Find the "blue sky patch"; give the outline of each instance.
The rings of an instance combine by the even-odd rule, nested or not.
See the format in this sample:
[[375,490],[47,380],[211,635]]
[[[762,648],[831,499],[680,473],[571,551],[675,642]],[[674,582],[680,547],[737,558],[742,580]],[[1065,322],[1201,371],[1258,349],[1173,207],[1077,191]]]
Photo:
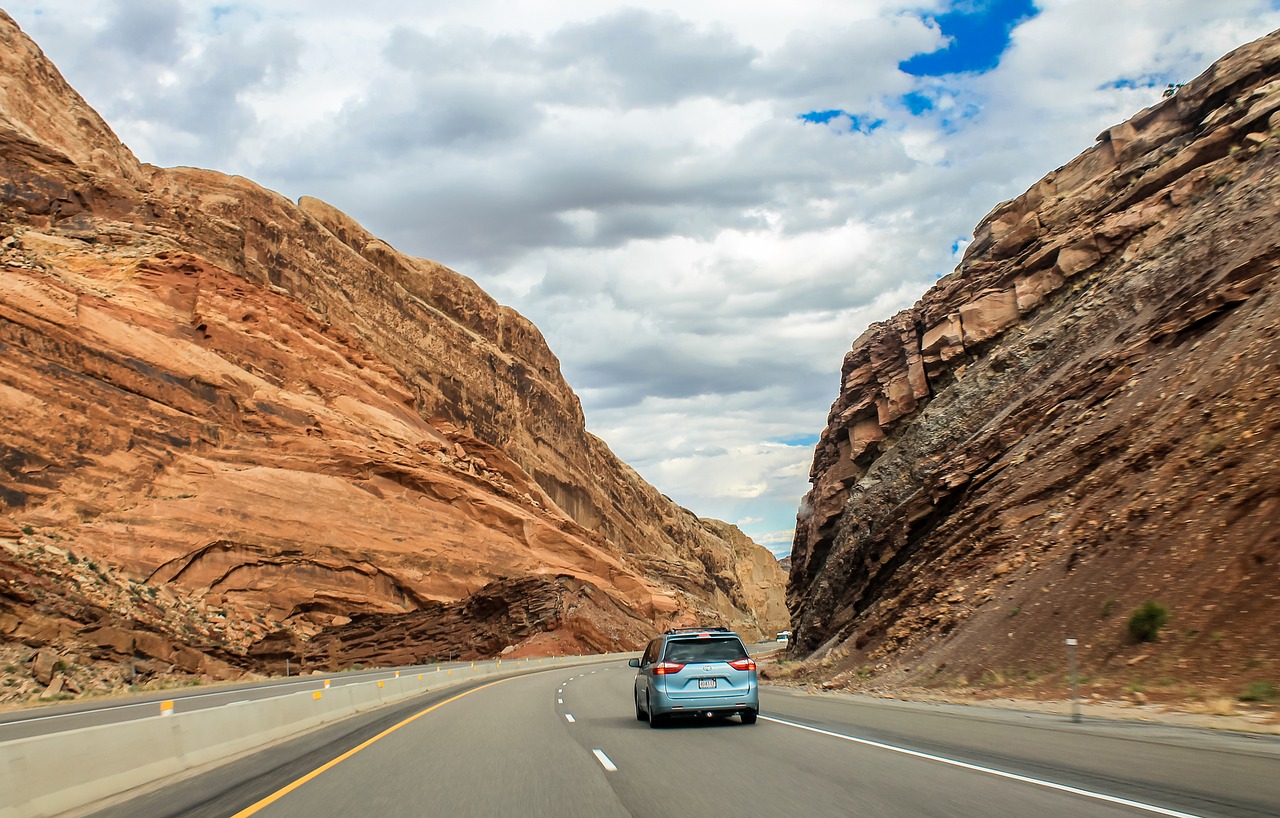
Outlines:
[[988,71],[996,66],[1009,43],[1011,30],[1018,24],[1034,16],[1037,12],[1033,0],[959,0],[952,5],[952,10],[932,18],[950,42],[946,48],[927,54],[920,54],[898,64],[901,70],[915,76],[942,76],[955,73]]
[[817,434],[798,434],[769,439],[769,442],[781,444],[787,446],[800,447],[804,447],[816,445],[820,436]]
[[1164,75],[1145,74],[1137,77],[1122,77],[1099,86],[1100,90],[1116,89],[1127,90],[1149,89],[1158,87],[1162,88],[1169,82],[1170,78]]
[[918,116],[934,108],[934,101],[928,96],[919,92],[911,92],[901,97],[901,101],[912,114]]
[[850,131],[869,134],[876,130],[885,124],[884,120],[856,114],[852,114],[841,109],[830,109],[821,111],[813,111],[798,115],[798,119],[810,123],[825,124],[838,117],[848,117],[851,123]]
[[820,124],[829,122],[832,118],[846,114],[841,109],[831,109],[823,111],[812,111],[808,113],[799,115],[798,118],[807,122],[818,123]]

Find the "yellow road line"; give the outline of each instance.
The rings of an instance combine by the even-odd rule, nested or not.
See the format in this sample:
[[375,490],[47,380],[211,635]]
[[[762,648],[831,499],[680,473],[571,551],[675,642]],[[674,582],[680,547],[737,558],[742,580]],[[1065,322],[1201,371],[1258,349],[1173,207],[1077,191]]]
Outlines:
[[390,727],[355,747],[232,816],[232,818],[246,818],[257,813],[261,810],[277,801],[294,790],[402,727],[431,712],[463,697],[492,686],[519,677],[510,677],[485,684],[452,697],[417,713]]

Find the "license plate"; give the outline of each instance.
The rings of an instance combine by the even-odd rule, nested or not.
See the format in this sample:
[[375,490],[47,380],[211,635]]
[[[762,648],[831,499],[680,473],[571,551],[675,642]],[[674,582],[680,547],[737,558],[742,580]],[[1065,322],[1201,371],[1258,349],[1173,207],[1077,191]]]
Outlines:
[[716,687],[716,679],[699,679],[699,689],[712,689]]

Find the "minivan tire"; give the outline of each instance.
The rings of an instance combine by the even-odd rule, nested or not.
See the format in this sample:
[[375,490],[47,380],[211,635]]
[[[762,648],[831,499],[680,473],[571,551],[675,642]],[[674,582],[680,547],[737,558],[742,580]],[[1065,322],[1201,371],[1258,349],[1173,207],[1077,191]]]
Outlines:
[[[650,708],[647,713],[650,727],[655,729],[661,727],[666,721],[666,717],[660,714],[655,713],[654,714]],[[651,706],[651,702],[647,699],[646,702]]]
[[740,715],[741,717],[742,723],[748,725],[757,723],[758,711],[749,711],[742,711]]

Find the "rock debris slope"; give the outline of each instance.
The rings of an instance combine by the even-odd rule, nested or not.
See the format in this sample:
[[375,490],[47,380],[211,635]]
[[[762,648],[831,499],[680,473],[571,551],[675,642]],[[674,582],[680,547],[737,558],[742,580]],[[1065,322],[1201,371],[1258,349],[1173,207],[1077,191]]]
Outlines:
[[[731,526],[699,518],[663,497],[586,431],[580,406],[537,328],[457,272],[395,251],[334,208],[312,198],[293,203],[244,179],[202,170],[141,165],[8,17],[0,13],[0,507],[0,637],[11,658],[28,664],[38,648],[70,667],[138,660],[146,671],[223,674],[305,654],[322,664],[343,652],[306,648],[307,641],[376,613],[385,649],[360,648],[364,662],[389,660],[410,632],[430,633],[436,654],[477,655],[537,638],[543,651],[631,647],[660,625],[712,620],[758,635],[785,624],[782,576],[770,554]],[[490,616],[473,632],[460,612],[490,610],[505,593],[512,610],[533,605],[538,615]]]
[[[863,332],[843,361],[840,392],[815,453],[810,490],[799,512],[788,591],[797,655],[823,660],[829,674],[852,683],[1008,684],[1062,679],[1065,637],[1078,637],[1085,674],[1113,684],[1179,694],[1280,681],[1280,289],[1280,38],[1279,32],[1231,53],[1171,97],[1101,134],[1097,144],[982,220],[960,266],[911,308]],[[1154,643],[1137,644],[1125,628],[1131,612],[1148,599],[1168,607],[1171,618]]]

